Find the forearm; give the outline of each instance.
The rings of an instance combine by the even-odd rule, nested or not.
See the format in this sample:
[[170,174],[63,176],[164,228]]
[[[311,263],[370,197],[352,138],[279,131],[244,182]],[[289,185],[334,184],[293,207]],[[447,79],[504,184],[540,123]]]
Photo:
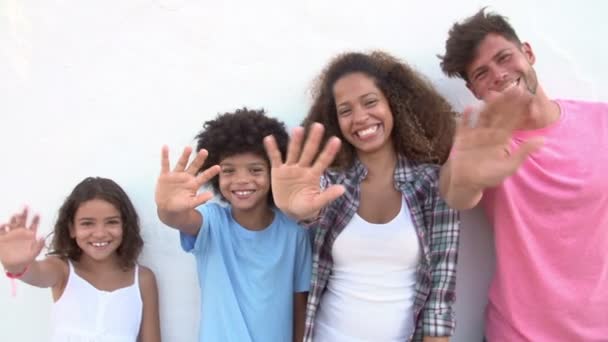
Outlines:
[[423,342],[449,342],[449,337],[438,337],[424,336],[423,338]]
[[185,233],[192,235],[197,235],[199,230],[202,225],[203,218],[200,212],[194,209],[189,210],[185,212],[178,213],[165,210],[157,206],[157,213],[160,220],[166,225],[173,228]]
[[440,194],[451,208],[462,210],[470,209],[476,206],[481,200],[483,193],[481,189],[459,185],[460,186],[455,186],[451,180],[451,172],[449,166],[450,161],[449,160],[441,167],[439,185]]
[[25,271],[18,279],[30,285],[43,288],[53,287],[61,280],[62,272],[60,263],[63,262],[54,256],[41,261],[35,261],[28,265],[16,265],[13,267],[7,267],[6,271],[12,274],[19,274]]
[[308,292],[303,292],[301,293],[296,293],[294,296],[294,320],[293,327],[294,325],[293,340],[295,342],[302,342],[304,337],[305,328],[306,312],[306,306],[307,302]]

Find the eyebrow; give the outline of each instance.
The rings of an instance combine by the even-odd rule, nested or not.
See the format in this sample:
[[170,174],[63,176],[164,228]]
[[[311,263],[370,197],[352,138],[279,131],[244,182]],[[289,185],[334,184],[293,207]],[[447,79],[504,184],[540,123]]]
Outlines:
[[[78,219],[78,222],[85,221],[94,221],[95,219],[96,218],[88,217],[83,217]],[[116,219],[120,219],[121,217],[118,215],[114,216],[112,216],[110,217],[104,218],[104,220]]]
[[[366,97],[370,95],[376,95],[378,94],[374,91],[367,93],[362,95],[358,97],[360,99]],[[338,108],[344,105],[348,104],[348,102],[343,102],[337,105]]]

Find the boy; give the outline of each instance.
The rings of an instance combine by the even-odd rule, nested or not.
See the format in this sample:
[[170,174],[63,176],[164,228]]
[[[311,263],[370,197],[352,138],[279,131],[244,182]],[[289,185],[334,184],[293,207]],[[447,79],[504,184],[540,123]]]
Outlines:
[[[274,207],[270,183],[270,167],[262,143],[264,137],[271,134],[278,138],[282,153],[285,154],[288,136],[282,123],[265,115],[263,110],[250,110],[244,108],[232,113],[227,113],[205,123],[202,131],[198,134],[197,157],[187,166],[191,148],[186,148],[173,170],[169,170],[168,149],[164,147],[162,153],[162,168],[156,189],[156,200],[159,218],[167,225],[179,230],[182,248],[196,257],[201,295],[200,341],[271,342],[302,341],[307,292],[310,286],[311,268],[311,254],[308,233]],[[196,193],[208,181],[215,192],[227,206],[206,202],[214,195],[209,192]]]

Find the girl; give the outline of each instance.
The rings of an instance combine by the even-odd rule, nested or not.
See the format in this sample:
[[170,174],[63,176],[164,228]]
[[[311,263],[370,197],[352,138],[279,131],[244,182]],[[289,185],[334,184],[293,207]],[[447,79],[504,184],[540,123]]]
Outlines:
[[87,178],[78,184],[62,205],[54,230],[49,256],[41,261],[35,260],[44,246],[44,241],[35,237],[40,217],[35,216],[27,228],[28,214],[27,209],[11,218],[10,222],[0,226],[0,260],[9,278],[15,278],[34,286],[51,288],[54,302],[52,309],[53,330],[52,341],[70,341],[155,342],[160,340],[157,285],[151,269],[137,265],[137,259],[143,246],[137,214],[126,193],[112,180],[101,178]]
[[[454,113],[446,101],[420,76],[406,64],[385,53],[376,52],[369,54],[349,53],[336,57],[319,78],[313,104],[303,124],[310,130],[303,148],[304,129],[295,129],[288,148],[287,158],[284,164],[271,136],[265,140],[272,167],[272,189],[276,205],[297,220],[309,220],[309,226],[314,229],[313,278],[307,307],[305,341],[325,342],[358,341],[447,341],[454,330],[454,293],[459,230],[457,212],[449,208],[440,197],[438,190],[439,164],[445,161],[450,148],[454,127]],[[321,141],[327,141],[324,151],[315,159]],[[345,144],[338,154],[340,141]]]

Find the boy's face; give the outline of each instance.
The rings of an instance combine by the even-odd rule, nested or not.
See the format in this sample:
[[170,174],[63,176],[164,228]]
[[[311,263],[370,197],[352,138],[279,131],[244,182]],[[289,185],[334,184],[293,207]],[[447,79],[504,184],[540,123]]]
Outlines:
[[533,65],[535,61],[535,56],[529,44],[527,43],[518,44],[508,40],[500,35],[491,33],[486,36],[477,47],[477,51],[474,59],[467,68],[466,72],[468,79],[467,86],[477,98],[483,100],[493,92],[498,93],[512,87],[521,87],[526,91],[535,95],[538,85],[538,80]]
[[231,205],[233,209],[240,210],[251,210],[259,207],[268,205],[268,196],[270,189],[270,171],[267,161],[262,157],[252,153],[238,154],[225,158],[220,161],[219,185],[220,191],[223,196]]

